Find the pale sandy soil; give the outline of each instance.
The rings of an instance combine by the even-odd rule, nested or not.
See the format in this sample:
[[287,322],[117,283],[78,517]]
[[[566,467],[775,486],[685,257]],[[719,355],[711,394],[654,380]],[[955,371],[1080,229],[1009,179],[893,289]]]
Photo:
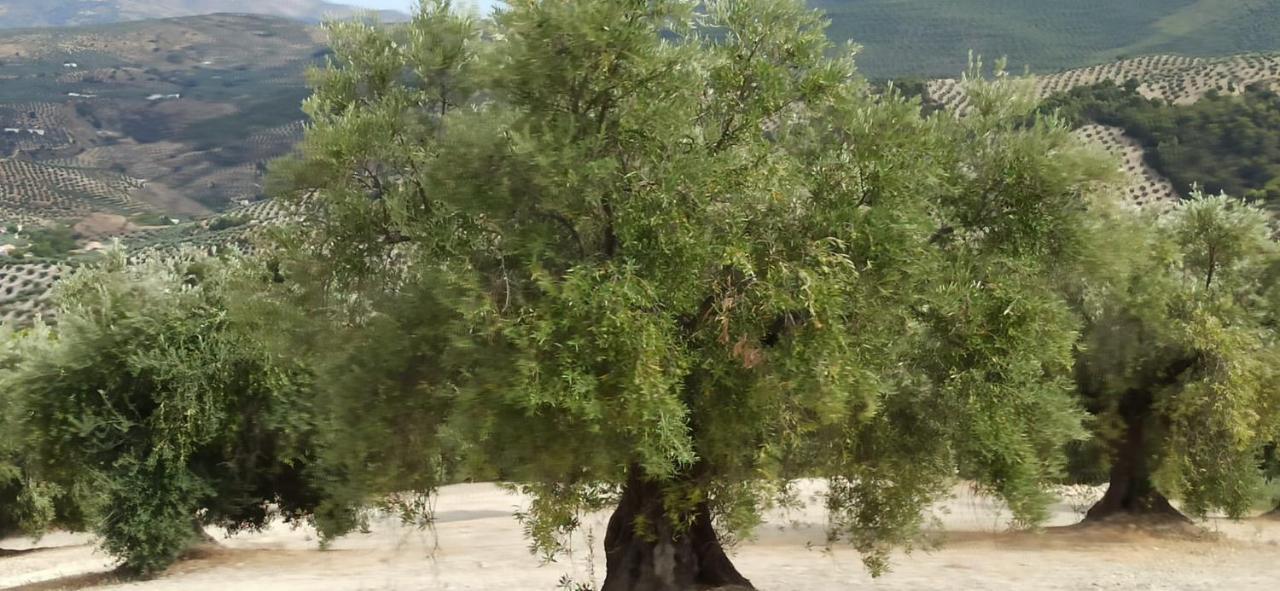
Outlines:
[[[959,490],[955,499],[938,508],[949,540],[939,550],[896,556],[892,572],[875,581],[865,573],[855,553],[845,547],[823,552],[823,516],[817,508],[773,517],[754,539],[737,547],[734,557],[741,570],[762,590],[1095,590],[1274,590],[1280,582],[1280,521],[1254,520],[1236,523],[1211,519],[1205,526],[1219,533],[1215,541],[1164,538],[1113,530],[1048,530],[1042,533],[1006,532],[1006,514],[997,504]],[[532,556],[511,513],[522,501],[487,484],[451,486],[440,494],[435,534],[386,522],[377,524],[372,533],[348,536],[326,552],[316,549],[313,532],[285,527],[221,540],[222,548],[199,553],[156,580],[124,584],[111,582],[111,561],[94,550],[88,537],[65,534],[50,535],[34,544],[39,550],[17,554],[0,550],[0,589],[46,590],[69,589],[168,591],[243,591],[554,590],[564,575],[581,582],[599,581],[603,573],[602,552],[588,553],[585,539],[578,540],[576,555],[545,566]],[[1051,526],[1074,523],[1078,515],[1064,503],[1056,507]],[[0,540],[0,549],[13,550],[33,548],[31,540]],[[588,520],[598,549],[605,516]]]

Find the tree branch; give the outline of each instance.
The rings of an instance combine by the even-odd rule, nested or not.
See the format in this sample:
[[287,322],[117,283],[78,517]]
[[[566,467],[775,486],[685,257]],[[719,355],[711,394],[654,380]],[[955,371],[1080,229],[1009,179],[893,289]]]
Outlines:
[[580,258],[586,259],[586,251],[584,243],[581,238],[580,234],[570,220],[558,212],[539,210],[535,208],[532,212],[538,216],[544,217],[556,222],[566,230],[567,230],[577,247]]

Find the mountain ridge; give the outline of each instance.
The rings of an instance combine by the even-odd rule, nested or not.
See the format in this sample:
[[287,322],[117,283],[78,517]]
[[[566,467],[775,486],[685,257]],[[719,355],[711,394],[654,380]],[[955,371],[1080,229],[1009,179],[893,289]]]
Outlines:
[[265,2],[249,0],[0,0],[0,29],[19,29],[97,25],[222,13],[235,13],[274,16],[313,23],[329,18],[350,18],[366,14],[372,14],[387,22],[407,19],[408,15],[392,10],[370,10],[324,0],[272,0]]

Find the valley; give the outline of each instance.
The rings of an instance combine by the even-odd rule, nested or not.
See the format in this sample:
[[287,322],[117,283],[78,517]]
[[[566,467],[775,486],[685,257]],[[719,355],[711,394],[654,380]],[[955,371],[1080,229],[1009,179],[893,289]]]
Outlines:
[[[322,64],[326,50],[320,29],[278,17],[223,14],[65,29],[0,30],[0,231],[0,252],[13,262],[0,264],[0,319],[30,323],[54,273],[118,239],[132,250],[237,240],[265,209],[251,206],[262,199],[267,162],[288,153],[301,137],[304,115],[299,106],[307,94],[305,70]],[[72,229],[76,243],[52,251],[32,252],[41,227]],[[24,251],[36,255],[37,261],[25,260]]]

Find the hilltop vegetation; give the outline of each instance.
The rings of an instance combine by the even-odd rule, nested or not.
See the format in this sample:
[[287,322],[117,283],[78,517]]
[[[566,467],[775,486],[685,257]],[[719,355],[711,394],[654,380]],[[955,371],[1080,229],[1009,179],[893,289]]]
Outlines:
[[1009,56],[1012,69],[1019,72],[1024,65],[1036,72],[1047,72],[1108,62],[1125,57],[1163,53],[1205,56],[1280,49],[1280,2],[1273,0],[1144,0],[1140,1],[1078,0],[1056,2],[1040,0],[811,0],[810,4],[825,11],[832,24],[829,33],[835,40],[854,40],[865,48],[858,62],[863,75],[878,78],[906,76],[953,77],[965,69],[966,54],[971,50],[988,57]]
[[[1262,199],[1273,177],[1270,150],[1264,148],[1272,135],[1261,131],[1275,127],[1266,98],[1280,86],[1280,54],[1272,53],[1209,58],[1194,58],[1164,55],[1146,56],[1034,77],[1034,95],[1049,105],[1041,112],[1051,112],[1070,103],[1066,111],[1081,138],[1116,155],[1130,182],[1126,189],[1129,202],[1139,205],[1156,201],[1174,201],[1189,194],[1193,184],[1200,183],[1214,190],[1224,189],[1236,195]],[[961,79],[947,78],[905,85],[906,90],[920,96],[927,111],[945,109],[963,117],[973,106]],[[1172,146],[1165,146],[1166,157],[1160,157],[1160,141],[1178,135],[1195,136],[1176,140],[1197,145],[1174,156]],[[1128,109],[1138,105],[1144,110],[1160,109],[1165,115],[1120,116],[1101,112]],[[1195,117],[1196,130],[1172,128],[1174,115]],[[1163,117],[1161,138],[1156,138],[1149,127]],[[1242,109],[1257,111],[1251,114],[1225,112],[1241,109],[1240,104],[1254,105]],[[1092,105],[1092,116],[1081,116],[1086,102]],[[1241,132],[1250,139],[1245,145],[1235,141]],[[1248,177],[1235,179],[1242,182],[1226,182],[1233,176]],[[1179,158],[1192,158],[1193,162],[1179,162]]]

